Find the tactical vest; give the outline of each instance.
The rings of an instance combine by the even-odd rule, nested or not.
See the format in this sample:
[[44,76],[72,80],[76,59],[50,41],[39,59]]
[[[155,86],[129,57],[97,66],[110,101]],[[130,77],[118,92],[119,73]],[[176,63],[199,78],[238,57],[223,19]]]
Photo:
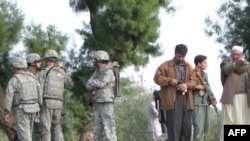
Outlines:
[[63,100],[64,86],[64,81],[65,77],[64,73],[62,69],[58,67],[54,67],[47,71],[45,80],[44,91],[44,96],[42,97],[49,99],[56,99]]
[[13,77],[17,78],[21,85],[21,90],[19,92],[20,97],[20,101],[19,104],[33,104],[38,102],[38,96],[37,91],[38,93],[38,86],[37,88],[38,81],[36,77],[32,74],[26,72],[24,73],[18,73],[13,75]]

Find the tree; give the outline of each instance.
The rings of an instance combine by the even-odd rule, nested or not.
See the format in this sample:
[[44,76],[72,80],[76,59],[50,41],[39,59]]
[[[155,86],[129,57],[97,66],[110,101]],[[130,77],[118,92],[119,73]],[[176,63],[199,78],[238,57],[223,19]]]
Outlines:
[[149,92],[149,90],[141,85],[141,82],[138,82],[130,78],[123,78],[122,81],[122,89],[123,97],[119,98],[116,99],[115,110],[116,120],[116,124],[117,138],[122,141],[127,141],[131,140],[136,141],[142,141],[149,140],[149,136],[147,128],[148,128],[147,114],[148,108],[149,103],[152,101],[152,92]]
[[[120,64],[122,69],[132,65],[137,69],[146,65],[149,61],[150,56],[154,57],[159,56],[162,54],[160,45],[156,42],[159,36],[158,30],[160,23],[158,16],[159,9],[162,7],[166,8],[169,6],[170,0],[159,0],[155,1],[149,0],[85,0],[69,0],[69,4],[75,12],[90,12],[90,23],[84,23],[84,28],[75,30],[81,35],[84,40],[83,44],[81,47],[79,55],[77,57],[72,49],[70,55],[70,60],[73,60],[74,64],[71,68],[74,68],[74,72],[72,73],[72,77],[74,84],[73,92],[76,99],[80,100],[86,108],[86,112],[78,113],[76,117],[86,117],[82,119],[82,123],[86,123],[84,127],[82,127],[83,135],[85,131],[91,130],[91,119],[89,113],[91,109],[87,108],[89,103],[89,94],[85,87],[86,82],[95,69],[91,59],[92,51],[99,50],[104,50],[108,52],[110,56],[110,61],[117,60]],[[125,85],[121,86],[125,88]]]
[[[58,31],[57,27],[54,25],[48,25],[45,32],[42,28],[42,26],[41,24],[35,25],[35,24],[31,22],[30,24],[25,27],[24,32],[24,36],[23,40],[25,48],[27,49],[27,53],[29,53],[34,52],[39,54],[42,55],[49,49],[55,49],[60,55],[60,51],[64,51],[65,50],[68,43],[69,37],[65,34],[60,31]],[[64,57],[61,57],[61,61],[64,61],[63,58]]]
[[11,74],[10,67],[8,59],[9,55],[8,51],[12,49],[14,45],[18,43],[20,38],[21,32],[22,27],[23,29],[23,21],[24,17],[22,13],[18,8],[16,3],[8,1],[2,0],[0,2],[0,51],[1,49],[0,58],[0,67],[1,65],[0,74],[0,122],[0,126],[6,134],[7,135],[9,140],[14,140],[16,133],[15,128],[11,125],[7,125],[4,120],[3,105],[3,100],[4,90],[7,84],[9,78]]
[[0,51],[1,49],[0,58],[0,65],[1,67],[0,72],[1,76],[0,81],[1,85],[5,88],[7,80],[10,75],[10,68],[8,62],[8,55],[9,57],[8,51],[12,49],[14,46],[14,45],[18,43],[20,38],[21,32],[22,27],[23,29],[23,24],[24,16],[20,10],[17,7],[16,3],[13,3],[2,0],[0,3],[0,29],[1,34],[0,35]]
[[[249,56],[250,42],[249,40],[250,36],[250,29],[249,31],[250,20],[249,16],[250,12],[249,0],[244,0],[246,1],[227,1],[222,4],[217,10],[217,18],[212,20],[212,18],[208,16],[205,20],[206,24],[206,28],[205,33],[210,37],[214,36],[216,40],[215,41],[224,45],[225,45],[225,50],[229,52],[234,45],[239,45],[244,47],[244,52],[249,62],[250,60]],[[227,52],[220,51],[221,57],[225,59],[225,58],[229,58]]]
[[158,12],[160,7],[167,7],[170,1],[164,0],[157,0],[155,1],[149,0],[92,0],[70,0],[70,7],[77,12],[88,11],[90,14],[90,25],[85,23],[85,28],[77,31],[84,39],[84,44],[82,47],[82,54],[87,54],[94,50],[102,49],[108,51],[111,57],[111,60],[115,60],[119,61],[122,67],[126,67],[130,65],[134,65],[135,67],[144,66],[149,62],[149,56],[159,56],[163,53],[160,50],[160,45],[155,41],[158,39],[159,35],[158,29],[160,25],[160,22],[158,16]]

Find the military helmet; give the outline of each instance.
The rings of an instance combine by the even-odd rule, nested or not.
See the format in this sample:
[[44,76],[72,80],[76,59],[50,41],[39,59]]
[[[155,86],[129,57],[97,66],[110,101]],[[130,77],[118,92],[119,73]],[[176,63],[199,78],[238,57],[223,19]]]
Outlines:
[[47,50],[44,56],[45,60],[47,58],[54,58],[58,59],[58,54],[55,50],[49,49],[51,50]]
[[109,56],[107,52],[102,50],[99,50],[94,52],[94,56],[93,56],[95,60],[96,58],[97,62],[99,60],[108,61],[109,60]]
[[40,61],[41,59],[40,55],[36,53],[32,53],[28,54],[26,59],[27,63],[32,63],[36,61]]
[[27,68],[27,63],[25,59],[26,58],[20,57],[14,56],[16,57],[13,57],[11,61],[12,67],[17,68],[23,68],[23,69]]

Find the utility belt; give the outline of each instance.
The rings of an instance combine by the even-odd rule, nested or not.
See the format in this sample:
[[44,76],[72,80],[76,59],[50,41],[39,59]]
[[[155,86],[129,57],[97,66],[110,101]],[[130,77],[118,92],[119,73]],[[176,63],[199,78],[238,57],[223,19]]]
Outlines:
[[30,104],[34,104],[38,103],[38,100],[31,100],[27,101],[21,100],[17,102],[14,102],[13,106],[16,108],[17,108],[21,105],[25,105],[23,104],[27,105]]
[[41,110],[40,109],[38,102],[37,104],[37,102],[35,103],[31,103],[19,104],[16,108],[15,106],[16,111],[17,109],[22,110],[24,110],[25,113],[35,113]]
[[20,104],[33,104],[38,103],[38,100],[31,100],[27,101],[20,101]]
[[63,101],[63,99],[58,97],[52,97],[44,96],[43,99],[46,100],[46,99],[53,100],[58,100]]

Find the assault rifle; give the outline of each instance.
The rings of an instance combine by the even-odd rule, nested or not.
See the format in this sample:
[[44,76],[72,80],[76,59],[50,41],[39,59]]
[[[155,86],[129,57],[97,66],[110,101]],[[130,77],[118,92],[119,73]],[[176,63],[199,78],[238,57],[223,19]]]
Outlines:
[[205,100],[208,100],[209,104],[213,104],[211,105],[213,106],[218,117],[219,117],[218,109],[217,106],[212,102],[216,100],[214,97],[210,87],[208,84],[203,78],[200,72],[196,71],[196,75],[198,78],[202,83],[205,87],[206,91],[206,93],[203,98],[203,102],[205,102]]

